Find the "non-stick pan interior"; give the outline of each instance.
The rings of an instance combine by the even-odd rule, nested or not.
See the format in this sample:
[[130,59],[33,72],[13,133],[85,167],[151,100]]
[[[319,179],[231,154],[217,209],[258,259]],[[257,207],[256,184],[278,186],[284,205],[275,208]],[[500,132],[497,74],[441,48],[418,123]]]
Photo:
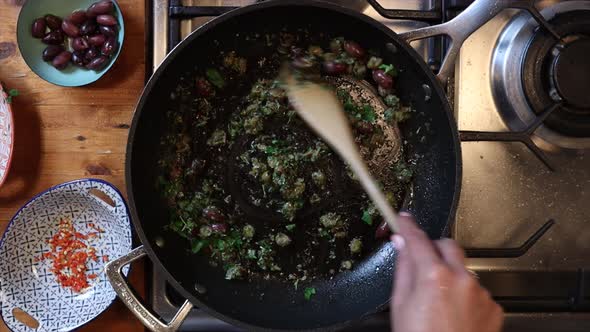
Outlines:
[[[156,264],[161,264],[174,286],[191,301],[237,324],[274,329],[307,329],[338,325],[351,320],[357,320],[370,313],[382,309],[390,297],[393,268],[395,264],[395,254],[389,242],[381,245],[369,259],[356,265],[352,271],[339,274],[330,280],[319,280],[313,283],[317,293],[309,302],[303,298],[301,289],[297,290],[290,284],[268,281],[250,282],[225,280],[223,270],[209,265],[206,258],[188,253],[187,244],[174,233],[163,230],[168,223],[168,214],[154,186],[158,174],[156,150],[161,136],[165,134],[164,117],[171,91],[176,86],[178,77],[194,66],[210,63],[213,58],[218,57],[220,48],[239,51],[242,56],[255,56],[261,50],[243,37],[250,33],[278,32],[285,30],[307,29],[312,33],[324,33],[358,41],[367,47],[378,50],[388,63],[393,63],[400,71],[396,85],[397,93],[405,103],[411,103],[418,112],[400,127],[411,153],[418,156],[414,182],[411,209],[417,216],[421,226],[433,238],[441,237],[452,216],[457,199],[460,167],[456,133],[446,98],[425,65],[410,48],[384,27],[369,18],[332,6],[315,4],[305,1],[282,1],[243,8],[219,18],[194,33],[171,53],[148,84],[138,106],[129,140],[127,178],[134,223],[143,242],[157,258]],[[425,83],[431,89],[424,89]]]

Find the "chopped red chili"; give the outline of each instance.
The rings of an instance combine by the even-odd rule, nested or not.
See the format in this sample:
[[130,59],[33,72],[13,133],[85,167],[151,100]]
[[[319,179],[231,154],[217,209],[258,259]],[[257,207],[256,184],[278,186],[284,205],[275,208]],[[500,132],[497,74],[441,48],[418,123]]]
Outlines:
[[[44,253],[35,260],[42,261],[47,259],[51,260],[52,265],[51,270],[56,276],[58,282],[61,286],[70,288],[75,292],[80,292],[89,287],[89,279],[94,279],[98,277],[95,273],[87,275],[88,269],[87,264],[92,260],[98,263],[98,257],[94,248],[84,241],[98,237],[100,233],[105,232],[90,222],[89,226],[97,231],[86,234],[76,231],[71,220],[67,219],[61,219],[58,225],[59,229],[57,233],[46,242],[50,245],[50,252]],[[109,256],[103,255],[103,262],[107,256],[107,261]]]

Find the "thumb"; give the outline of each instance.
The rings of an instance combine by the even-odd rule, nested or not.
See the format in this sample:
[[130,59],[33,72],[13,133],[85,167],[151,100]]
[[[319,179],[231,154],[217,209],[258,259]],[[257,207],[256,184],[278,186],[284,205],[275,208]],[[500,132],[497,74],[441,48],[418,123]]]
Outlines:
[[397,257],[395,265],[393,286],[392,293],[392,303],[394,307],[399,307],[397,306],[402,305],[407,301],[405,301],[414,288],[415,272],[415,266],[407,250],[404,238],[398,234],[394,234],[391,238],[393,244],[396,251]]

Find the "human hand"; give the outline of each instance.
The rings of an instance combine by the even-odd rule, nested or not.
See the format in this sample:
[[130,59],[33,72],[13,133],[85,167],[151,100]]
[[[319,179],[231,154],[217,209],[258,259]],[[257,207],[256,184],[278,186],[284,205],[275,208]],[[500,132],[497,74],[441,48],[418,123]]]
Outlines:
[[445,239],[430,241],[426,234],[417,226],[412,216],[402,212],[399,218],[399,233],[392,236],[392,241],[399,252],[395,274],[391,312],[392,327],[394,332],[496,332],[500,331],[503,321],[503,310],[490,296],[489,292],[480,286],[479,282],[464,266],[464,252],[452,239]]

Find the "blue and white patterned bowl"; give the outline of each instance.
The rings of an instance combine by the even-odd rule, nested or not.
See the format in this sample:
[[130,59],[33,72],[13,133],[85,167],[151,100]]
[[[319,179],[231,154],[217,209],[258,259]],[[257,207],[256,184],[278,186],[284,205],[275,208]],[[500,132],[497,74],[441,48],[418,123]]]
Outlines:
[[[105,262],[101,259],[88,265],[90,273],[96,273],[98,278],[90,280],[90,287],[79,294],[60,286],[51,270],[51,262],[47,260],[38,261],[42,254],[51,251],[47,242],[57,231],[60,218],[69,218],[77,231],[85,234],[94,231],[90,223],[105,230],[98,238],[93,239],[91,244],[96,250],[99,258],[105,255],[112,260],[127,254],[132,246],[131,231],[126,203],[118,190],[105,181],[93,179],[82,179],[58,185],[36,196],[22,207],[11,220],[0,242],[0,288],[1,314],[4,321],[12,331],[34,331],[20,321],[19,309],[25,312],[36,320],[38,324],[37,332],[52,331],[70,331],[88,322],[100,314],[112,303],[116,296],[103,271]],[[101,192],[107,195],[108,199],[100,198]]]

